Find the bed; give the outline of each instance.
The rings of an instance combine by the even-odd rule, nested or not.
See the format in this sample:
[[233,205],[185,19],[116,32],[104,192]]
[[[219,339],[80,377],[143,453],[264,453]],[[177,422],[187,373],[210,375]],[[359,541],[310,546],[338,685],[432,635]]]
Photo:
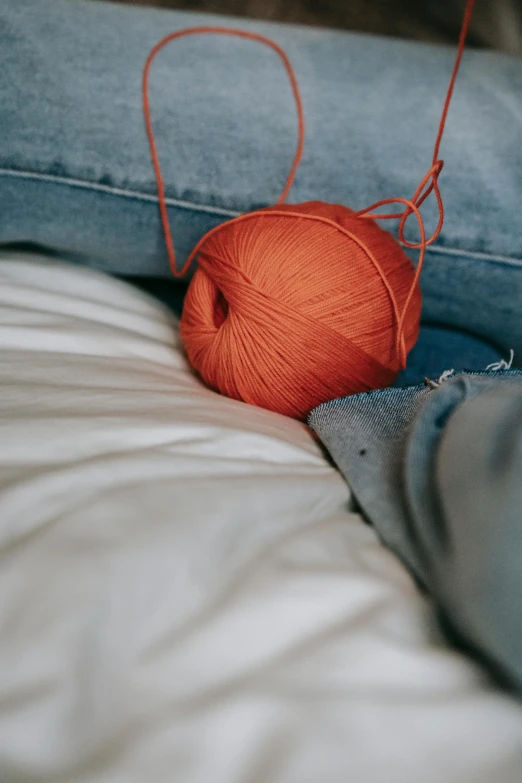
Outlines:
[[174,315],[144,292],[99,272],[50,257],[3,250],[0,260],[0,776],[1,783],[317,783],[514,783],[522,779],[522,705],[497,688],[477,664],[449,647],[438,631],[434,610],[405,570],[353,508],[349,490],[306,425],[219,396],[203,387],[185,362]]

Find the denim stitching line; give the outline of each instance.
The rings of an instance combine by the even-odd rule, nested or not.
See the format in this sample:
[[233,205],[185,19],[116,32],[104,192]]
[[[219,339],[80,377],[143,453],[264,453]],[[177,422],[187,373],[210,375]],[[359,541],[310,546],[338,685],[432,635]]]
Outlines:
[[[154,195],[96,183],[90,181],[14,169],[7,169],[0,166],[0,176],[10,176],[14,178],[29,179],[60,184],[87,190],[92,190],[131,199],[135,199],[151,203],[158,203],[158,198]],[[522,260],[512,257],[443,246],[436,245],[426,248],[426,253],[436,253],[444,255],[461,255],[476,259],[503,263],[517,267],[522,264]],[[203,205],[176,199],[166,198],[166,205],[193,211],[197,211],[227,217],[234,217],[241,216],[241,212],[225,208]]]
[[[155,203],[159,203],[157,196],[137,191],[129,190],[78,179],[27,171],[6,169],[0,167],[0,175],[23,179],[31,179],[70,186],[88,190],[93,190],[113,195]],[[177,199],[166,198],[167,205],[229,217],[238,217],[241,212],[223,208],[197,204]]]
[[456,256],[460,255],[465,256],[479,260],[490,261],[502,263],[518,267],[522,264],[522,260],[515,257],[506,256],[501,254],[490,254],[479,251],[465,250],[457,248],[435,245],[426,248],[426,253],[432,253],[452,256]]

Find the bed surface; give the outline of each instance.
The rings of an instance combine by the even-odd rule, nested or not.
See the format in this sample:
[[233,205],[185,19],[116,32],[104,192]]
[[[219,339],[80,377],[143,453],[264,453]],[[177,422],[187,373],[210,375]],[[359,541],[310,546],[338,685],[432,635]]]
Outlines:
[[478,666],[445,646],[436,629],[433,611],[397,560],[382,547],[374,533],[350,507],[349,490],[304,425],[218,396],[203,387],[185,364],[174,319],[146,294],[94,271],[39,257],[3,253],[0,258],[0,776],[1,783],[173,783],[341,783],[515,783],[522,778],[522,706],[497,690]]

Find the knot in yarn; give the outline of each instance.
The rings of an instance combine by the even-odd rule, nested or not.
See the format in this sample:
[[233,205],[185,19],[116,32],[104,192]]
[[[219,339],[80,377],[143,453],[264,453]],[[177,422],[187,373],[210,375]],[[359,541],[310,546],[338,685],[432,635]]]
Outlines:
[[314,406],[333,398],[390,385],[402,366],[397,346],[399,315],[406,305],[401,332],[406,353],[417,340],[422,296],[417,285],[411,294],[415,273],[411,262],[393,236],[379,227],[373,220],[363,220],[347,207],[317,201],[298,205],[281,205],[250,213],[226,223],[209,232],[197,248],[199,263],[187,292],[180,327],[183,340],[191,364],[209,386],[231,397],[303,420]]

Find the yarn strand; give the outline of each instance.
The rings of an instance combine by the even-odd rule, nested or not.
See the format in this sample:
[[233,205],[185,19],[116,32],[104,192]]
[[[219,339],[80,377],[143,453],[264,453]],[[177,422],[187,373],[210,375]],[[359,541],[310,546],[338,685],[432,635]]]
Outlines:
[[150,71],[153,62],[158,53],[171,42],[185,36],[199,34],[219,34],[233,36],[261,43],[272,49],[280,58],[288,76],[296,107],[298,124],[298,135],[296,152],[282,192],[276,202],[277,206],[285,202],[292,187],[303,152],[305,133],[304,113],[297,78],[286,53],[278,44],[263,35],[233,28],[214,26],[190,27],[170,34],[159,41],[149,53],[144,67],[142,81],[142,95],[145,123],[157,185],[158,197],[161,218],[171,270],[175,277],[180,278],[186,274],[194,257],[194,252],[179,272],[177,268],[174,246],[168,215],[164,183],[152,125],[149,92]]
[[[444,221],[444,206],[438,182],[444,163],[438,157],[456,81],[464,51],[475,0],[467,0],[456,56],[434,146],[432,166],[423,178],[411,199],[393,198],[381,200],[357,212],[358,218],[372,220],[400,219],[398,234],[401,244],[407,248],[419,250],[419,257],[415,274],[409,294],[400,314],[392,289],[387,287],[396,320],[396,349],[401,366],[405,367],[406,353],[404,334],[404,320],[423,267],[426,248],[439,237]],[[206,240],[219,226],[200,240],[192,252],[181,270],[177,269],[174,245],[168,215],[164,183],[152,125],[149,92],[149,82],[151,66],[158,53],[171,42],[184,36],[199,34],[223,34],[260,42],[275,51],[281,59],[289,79],[296,106],[298,125],[298,135],[296,152],[283,190],[275,205],[279,205],[285,202],[292,186],[303,152],[305,133],[304,113],[296,76],[288,57],[280,46],[265,36],[247,31],[226,27],[208,26],[188,28],[167,35],[156,44],[149,54],[144,68],[142,88],[145,123],[157,185],[159,207],[170,266],[174,276],[179,278],[184,276]],[[436,197],[439,216],[437,225],[431,236],[427,239],[423,219],[419,209],[433,191]],[[405,227],[408,219],[413,213],[416,217],[420,238],[418,243],[408,241],[405,237]],[[381,213],[375,211],[384,206],[400,203],[406,207],[401,212]],[[385,283],[382,271],[374,259],[373,264]],[[241,220],[245,215],[233,220]],[[362,247],[370,255],[368,248]],[[326,218],[317,218],[326,222]]]
[[[399,241],[407,248],[420,250],[415,276],[408,296],[397,324],[397,347],[401,363],[404,367],[406,359],[403,329],[404,320],[414,292],[419,280],[425,257],[426,248],[439,237],[444,221],[444,205],[438,182],[444,163],[439,157],[440,147],[446,125],[448,113],[463,55],[475,3],[475,0],[467,0],[459,38],[457,52],[440,120],[434,148],[431,168],[423,178],[414,194],[410,200],[392,198],[379,201],[356,213],[359,218],[377,220],[400,219],[398,233]],[[424,224],[419,208],[433,191],[435,195],[438,208],[438,223],[432,235],[426,240]],[[413,213],[416,217],[420,235],[420,242],[416,243],[407,241],[404,234],[407,220]],[[377,208],[396,203],[405,203],[406,209],[402,212],[389,214],[375,213]]]

